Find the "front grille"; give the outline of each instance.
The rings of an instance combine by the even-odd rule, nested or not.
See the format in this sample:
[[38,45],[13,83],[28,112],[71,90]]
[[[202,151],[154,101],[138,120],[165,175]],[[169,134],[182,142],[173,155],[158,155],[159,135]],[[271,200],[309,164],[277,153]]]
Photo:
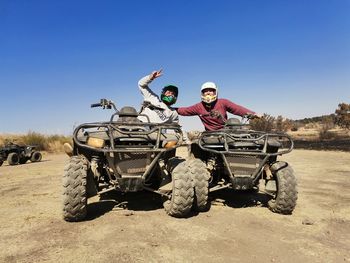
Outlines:
[[149,158],[148,157],[148,153],[117,153],[114,158],[115,166],[117,167],[118,173],[123,174],[142,174],[146,171],[146,167],[150,162]]
[[259,166],[260,162],[260,159],[255,156],[235,155],[228,155],[230,156],[226,156],[227,161],[229,165],[230,169],[234,176],[251,176],[256,170]]

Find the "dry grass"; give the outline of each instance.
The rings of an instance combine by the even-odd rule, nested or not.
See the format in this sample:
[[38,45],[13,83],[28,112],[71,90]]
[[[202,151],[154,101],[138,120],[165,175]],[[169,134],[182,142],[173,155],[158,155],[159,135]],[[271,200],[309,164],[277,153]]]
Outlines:
[[350,151],[350,134],[348,130],[342,129],[338,127],[331,129],[322,129],[322,127],[312,128],[306,129],[302,128],[297,131],[293,132],[288,132],[288,134],[292,136],[293,140],[294,140],[295,148],[307,149],[322,150],[335,150]]
[[[301,140],[308,140],[313,141],[323,139],[319,137],[321,132],[322,135],[322,127],[315,127],[317,128],[312,128],[304,129],[306,128],[301,128],[297,131],[289,131],[288,134],[292,136],[294,139]],[[350,136],[349,131],[345,130],[346,129],[341,129],[338,127],[335,128],[327,130],[330,136],[328,139],[345,139],[350,138]]]

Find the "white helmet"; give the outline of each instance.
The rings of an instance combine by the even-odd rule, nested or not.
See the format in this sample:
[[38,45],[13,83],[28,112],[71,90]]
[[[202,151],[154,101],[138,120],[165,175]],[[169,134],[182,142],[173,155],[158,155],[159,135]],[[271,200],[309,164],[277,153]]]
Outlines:
[[[205,103],[209,104],[217,100],[218,96],[218,89],[217,85],[213,82],[205,82],[201,87],[201,100]],[[211,89],[215,90],[215,94],[213,95],[208,95],[204,96],[203,91],[206,89]]]

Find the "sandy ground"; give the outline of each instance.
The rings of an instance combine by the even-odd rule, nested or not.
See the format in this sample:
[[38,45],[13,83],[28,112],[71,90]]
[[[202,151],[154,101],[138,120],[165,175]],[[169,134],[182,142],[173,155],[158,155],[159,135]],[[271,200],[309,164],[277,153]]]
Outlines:
[[[350,153],[338,152],[296,150],[282,157],[294,167],[299,184],[299,196],[298,203],[293,215],[285,216],[273,213],[267,209],[264,196],[257,194],[244,194],[227,191],[218,192],[212,196],[212,205],[209,212],[197,214],[185,219],[178,219],[167,216],[162,207],[160,199],[157,195],[150,193],[142,193],[123,195],[114,195],[112,199],[97,203],[97,197],[91,200],[88,208],[89,216],[86,221],[77,223],[68,223],[62,220],[61,211],[61,183],[64,166],[68,159],[65,155],[44,155],[43,162],[14,166],[8,166],[6,162],[0,169],[0,262],[350,262]],[[127,200],[126,209],[117,205]]]

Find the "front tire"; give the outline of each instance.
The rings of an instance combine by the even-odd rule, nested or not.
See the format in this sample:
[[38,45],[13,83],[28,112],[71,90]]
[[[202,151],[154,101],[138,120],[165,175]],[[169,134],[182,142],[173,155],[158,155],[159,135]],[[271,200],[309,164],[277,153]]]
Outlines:
[[37,162],[41,161],[42,157],[42,154],[40,152],[36,151],[34,152],[33,152],[30,159],[31,159],[31,162]]
[[170,199],[166,199],[163,205],[166,212],[168,214],[175,217],[185,217],[190,213],[193,202],[194,195],[192,177],[191,179],[189,167],[184,159],[175,157],[168,160],[168,170],[172,176],[172,190]]
[[19,162],[19,155],[16,153],[10,153],[8,156],[7,160],[9,165],[17,165]]
[[205,163],[203,162],[199,159],[190,159],[188,162],[189,168],[190,166],[191,175],[194,181],[194,197],[193,210],[199,212],[201,212],[208,211],[210,207],[210,203],[208,201],[209,184],[210,174],[206,167]]
[[297,181],[293,170],[287,163],[283,162],[276,162],[271,166],[271,170],[274,176],[275,181],[276,179],[277,190],[275,194],[275,198],[271,199],[268,203],[268,206],[271,211],[282,214],[292,214],[293,211],[296,205],[298,191],[297,193]]
[[64,220],[69,222],[76,221],[80,221],[86,218],[87,212],[87,160],[82,156],[72,156],[69,161],[69,162],[65,168],[63,179],[63,186],[64,190],[63,195],[63,216]]

